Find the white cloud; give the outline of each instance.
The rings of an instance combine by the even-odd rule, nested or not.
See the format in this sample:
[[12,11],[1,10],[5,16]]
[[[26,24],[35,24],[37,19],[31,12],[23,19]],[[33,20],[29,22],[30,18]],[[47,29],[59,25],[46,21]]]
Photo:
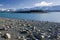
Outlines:
[[0,4],[0,6],[3,6],[3,4]]
[[41,1],[43,2],[37,3],[33,6],[50,6],[54,3],[51,2],[47,3],[49,2]]

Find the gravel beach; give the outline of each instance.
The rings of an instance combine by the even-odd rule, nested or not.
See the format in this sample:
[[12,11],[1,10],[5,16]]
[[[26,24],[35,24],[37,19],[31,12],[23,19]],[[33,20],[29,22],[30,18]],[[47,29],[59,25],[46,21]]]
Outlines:
[[45,21],[36,21],[30,20],[16,19],[4,18],[0,18],[0,40],[60,40],[60,23],[51,22]]

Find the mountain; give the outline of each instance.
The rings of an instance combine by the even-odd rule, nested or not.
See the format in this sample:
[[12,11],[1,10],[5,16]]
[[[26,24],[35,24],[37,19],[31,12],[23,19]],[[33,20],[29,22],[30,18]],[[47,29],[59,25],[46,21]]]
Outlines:
[[31,8],[26,8],[20,9],[22,8],[18,9],[0,9],[0,12],[15,12],[20,13],[20,12],[24,13],[37,12],[60,12],[60,5],[55,5],[57,6],[39,6]]
[[60,5],[55,5],[57,6],[42,6],[31,8],[31,10],[42,10],[53,11],[60,11]]
[[57,6],[41,6],[30,8],[16,9],[15,13],[16,12],[21,13],[19,12],[24,13],[36,12],[60,12],[60,5],[55,5]]
[[37,11],[35,12],[41,11],[52,12],[60,12],[60,5],[56,5],[54,6],[39,6],[31,8],[29,8],[19,9],[16,11],[23,11],[21,12],[25,11],[23,12],[28,11],[26,12],[31,11],[29,12],[33,11]]

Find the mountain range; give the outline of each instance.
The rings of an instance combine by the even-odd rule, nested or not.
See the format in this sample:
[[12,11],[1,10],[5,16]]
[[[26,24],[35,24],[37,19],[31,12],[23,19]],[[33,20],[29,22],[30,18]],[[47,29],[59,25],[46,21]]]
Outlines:
[[[55,5],[57,6],[41,6],[30,8],[26,8],[20,9],[22,8],[18,9],[13,10],[15,9],[8,9],[2,11],[4,11],[10,12],[21,11],[25,11],[36,10],[41,10],[50,11],[54,12],[52,11],[59,11],[60,13],[60,5]],[[2,10],[0,10],[1,12]]]
[[33,10],[42,10],[53,11],[60,11],[60,5],[55,5],[57,6],[42,6],[31,8]]
[[51,11],[59,11],[60,13],[60,5],[55,5],[57,6],[41,6],[30,8],[18,9],[18,11],[24,11],[35,10],[40,10]]

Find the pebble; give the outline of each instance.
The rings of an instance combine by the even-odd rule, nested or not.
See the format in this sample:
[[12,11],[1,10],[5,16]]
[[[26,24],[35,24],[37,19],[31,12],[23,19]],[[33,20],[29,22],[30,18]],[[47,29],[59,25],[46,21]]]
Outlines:
[[46,36],[43,35],[40,37],[44,38]]
[[11,37],[12,36],[8,33],[7,33],[3,36],[7,39],[10,39]]
[[1,32],[0,32],[1,35],[3,33]]

